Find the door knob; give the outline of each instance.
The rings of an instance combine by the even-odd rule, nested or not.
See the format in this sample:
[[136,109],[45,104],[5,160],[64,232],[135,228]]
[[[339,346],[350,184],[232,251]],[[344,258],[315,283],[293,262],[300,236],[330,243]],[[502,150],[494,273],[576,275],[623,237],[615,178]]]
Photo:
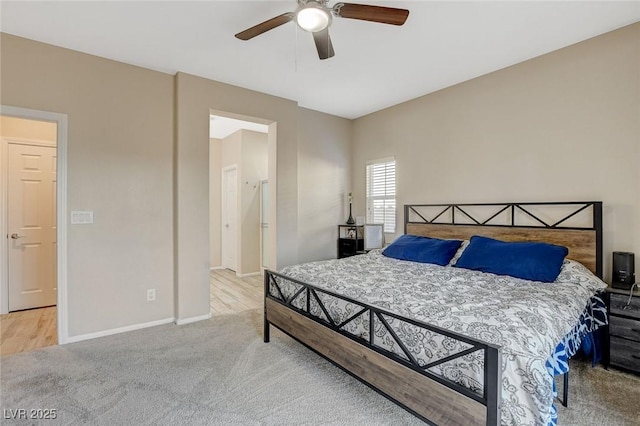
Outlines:
[[21,238],[25,237],[22,235],[18,235],[17,233],[13,233],[12,235],[11,233],[11,238],[15,240]]

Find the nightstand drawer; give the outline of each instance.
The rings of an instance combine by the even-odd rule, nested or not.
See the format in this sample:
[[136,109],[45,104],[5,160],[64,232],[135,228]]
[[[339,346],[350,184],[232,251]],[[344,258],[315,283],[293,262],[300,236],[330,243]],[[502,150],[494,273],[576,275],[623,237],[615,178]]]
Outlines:
[[613,366],[621,367],[625,369],[640,373],[640,342],[635,342],[628,340],[611,336],[610,341],[610,364]]
[[640,343],[640,321],[632,319],[623,318],[615,316],[610,316],[609,321],[609,332],[611,336],[623,337]]
[[627,308],[623,309],[626,305],[629,300],[629,295],[610,293],[610,314],[618,314],[640,319],[640,296],[634,296],[631,298],[631,302]]
[[337,257],[342,258],[352,256],[357,254],[364,249],[364,242],[363,238],[338,238],[337,251],[338,249]]
[[340,240],[339,238],[339,245],[340,249],[351,251],[355,252],[357,247],[357,240],[353,239],[345,239],[341,238]]

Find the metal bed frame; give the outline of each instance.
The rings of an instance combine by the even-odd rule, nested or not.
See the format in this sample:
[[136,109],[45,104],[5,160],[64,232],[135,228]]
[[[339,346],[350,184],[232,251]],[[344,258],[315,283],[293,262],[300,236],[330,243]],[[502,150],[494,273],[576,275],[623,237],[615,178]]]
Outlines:
[[[499,425],[500,421],[501,375],[501,347],[423,322],[403,317],[388,311],[283,275],[266,269],[264,277],[265,302],[264,309],[264,341],[269,342],[271,324],[428,423],[468,425],[473,424]],[[584,263],[598,276],[602,278],[602,202],[578,202],[471,204],[436,204],[404,205],[405,233],[438,237],[468,239],[471,235],[479,234],[511,241],[546,241],[565,244],[569,249],[569,257]],[[471,346],[455,354],[422,366],[412,355],[389,323],[390,318],[421,329]],[[482,393],[477,393],[428,370],[438,365],[479,351],[483,353],[484,365]],[[352,305],[355,309],[348,319],[336,321],[323,302],[323,298],[336,298]],[[550,224],[531,211],[534,207],[555,206],[569,206],[573,211]],[[383,327],[401,350],[401,356],[376,344],[375,322]],[[592,210],[590,226],[569,226],[564,224],[571,218],[588,209]],[[368,337],[351,333],[344,328],[358,318],[369,323]],[[497,212],[482,221],[468,211],[476,207],[497,208]],[[280,285],[286,281],[298,288],[293,295],[285,296]],[[520,213],[534,221],[534,225],[518,226],[516,218]],[[568,374],[564,376],[563,403],[566,407],[568,391]],[[504,213],[511,217],[506,224],[491,224]],[[437,214],[430,220],[422,209],[436,209]]]

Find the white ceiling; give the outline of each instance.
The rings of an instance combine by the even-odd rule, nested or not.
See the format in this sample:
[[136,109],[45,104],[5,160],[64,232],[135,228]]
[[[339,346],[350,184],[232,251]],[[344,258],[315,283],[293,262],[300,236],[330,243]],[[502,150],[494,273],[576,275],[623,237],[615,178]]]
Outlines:
[[42,2],[1,0],[0,5],[0,28],[4,32],[172,74],[181,71],[297,101],[300,106],[348,118],[355,118],[549,52],[640,20],[640,1],[500,1],[379,1],[355,0],[360,3],[390,6],[409,9],[411,14],[403,27],[340,18],[334,19],[330,30],[336,57],[319,61],[311,35],[299,29],[291,22],[248,41],[237,40],[234,34],[265,20],[296,8],[296,1],[125,1],[48,1]]
[[241,129],[250,130],[263,133],[268,133],[269,126],[267,125],[225,117],[213,115],[210,115],[210,138],[222,139],[232,134]]

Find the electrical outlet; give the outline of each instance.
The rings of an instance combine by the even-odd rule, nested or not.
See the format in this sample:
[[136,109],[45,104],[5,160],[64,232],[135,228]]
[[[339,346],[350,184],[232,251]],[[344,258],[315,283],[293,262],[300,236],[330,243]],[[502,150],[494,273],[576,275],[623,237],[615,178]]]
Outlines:
[[147,300],[148,302],[155,301],[156,299],[156,290],[154,289],[147,289]]

